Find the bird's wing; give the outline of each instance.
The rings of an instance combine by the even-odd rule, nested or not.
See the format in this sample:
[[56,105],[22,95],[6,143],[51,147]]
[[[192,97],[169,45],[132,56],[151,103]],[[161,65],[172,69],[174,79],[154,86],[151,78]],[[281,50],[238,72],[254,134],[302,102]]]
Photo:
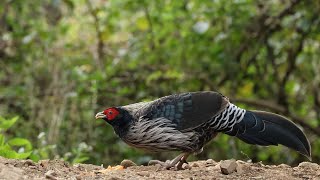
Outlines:
[[229,102],[228,99],[219,93],[210,91],[205,91],[201,92],[194,92],[178,94],[167,96],[154,101],[155,102],[151,103],[148,109],[148,115],[150,119],[155,119],[163,117],[172,121],[176,126],[178,130],[183,130],[192,129],[197,127],[202,124],[207,122],[215,116],[224,110]]

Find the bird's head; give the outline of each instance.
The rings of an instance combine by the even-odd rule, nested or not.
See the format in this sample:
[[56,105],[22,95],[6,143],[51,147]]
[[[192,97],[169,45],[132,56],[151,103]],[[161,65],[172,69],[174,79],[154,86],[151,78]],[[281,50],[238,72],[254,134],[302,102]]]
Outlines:
[[110,107],[112,108],[108,108],[103,111],[96,114],[95,117],[97,119],[102,119],[108,122],[114,121],[120,118],[121,116],[121,111],[120,109],[115,107]]
[[128,127],[132,121],[132,117],[128,112],[128,111],[120,107],[110,107],[112,108],[108,108],[103,111],[96,114],[95,117],[97,119],[102,119],[112,126],[117,134],[121,137],[122,136],[125,134]]

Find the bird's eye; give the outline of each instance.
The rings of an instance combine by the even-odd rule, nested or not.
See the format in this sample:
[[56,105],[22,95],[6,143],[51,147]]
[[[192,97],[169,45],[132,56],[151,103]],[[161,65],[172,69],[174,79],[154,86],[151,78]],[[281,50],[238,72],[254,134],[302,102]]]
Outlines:
[[113,114],[112,113],[112,111],[109,111],[109,115]]

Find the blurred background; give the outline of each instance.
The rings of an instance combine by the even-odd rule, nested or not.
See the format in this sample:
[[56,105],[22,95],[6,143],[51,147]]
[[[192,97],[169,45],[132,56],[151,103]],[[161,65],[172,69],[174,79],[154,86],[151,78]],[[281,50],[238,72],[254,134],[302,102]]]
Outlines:
[[[94,114],[108,107],[144,101],[179,92],[210,90],[218,91],[229,97],[232,102],[244,108],[270,111],[284,115],[299,125],[307,135],[312,145],[312,156],[314,162],[320,163],[320,15],[320,1],[304,0],[274,0],[270,1],[256,0],[178,0],[135,0],[46,0],[38,1],[0,0],[0,155],[13,158],[29,158],[33,160],[52,158],[62,158],[72,163],[116,164],[126,157],[140,164],[152,159],[159,159],[163,160],[172,158],[177,153],[156,153],[144,152],[127,146],[114,134],[113,129],[104,122],[95,120]],[[211,158],[215,160],[234,158],[243,160],[262,161],[267,164],[274,164],[286,163],[294,165],[307,159],[295,152],[283,147],[260,147],[248,145],[234,138],[222,134],[206,146],[203,153],[190,159],[194,160]]]

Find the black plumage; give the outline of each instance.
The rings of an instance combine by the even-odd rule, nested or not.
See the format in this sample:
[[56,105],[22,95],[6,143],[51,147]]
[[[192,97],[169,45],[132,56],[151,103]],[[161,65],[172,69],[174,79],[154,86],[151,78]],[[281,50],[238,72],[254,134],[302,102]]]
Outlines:
[[229,102],[228,98],[216,92],[208,91],[202,92],[193,92],[177,94],[163,97],[150,102],[145,102],[122,106],[109,108],[104,111],[97,114],[95,118],[101,118],[112,125],[117,135],[128,144],[136,147],[154,151],[169,151],[173,150],[182,151],[183,153],[172,161],[168,166],[169,167],[176,165],[181,166],[190,153],[198,153],[202,151],[203,146],[213,138],[216,134],[220,132],[237,137],[247,143],[260,145],[264,146],[281,144],[293,149],[310,158],[311,156],[311,150],[309,142],[304,134],[294,123],[279,115],[271,113],[259,111],[247,111],[236,106]]

